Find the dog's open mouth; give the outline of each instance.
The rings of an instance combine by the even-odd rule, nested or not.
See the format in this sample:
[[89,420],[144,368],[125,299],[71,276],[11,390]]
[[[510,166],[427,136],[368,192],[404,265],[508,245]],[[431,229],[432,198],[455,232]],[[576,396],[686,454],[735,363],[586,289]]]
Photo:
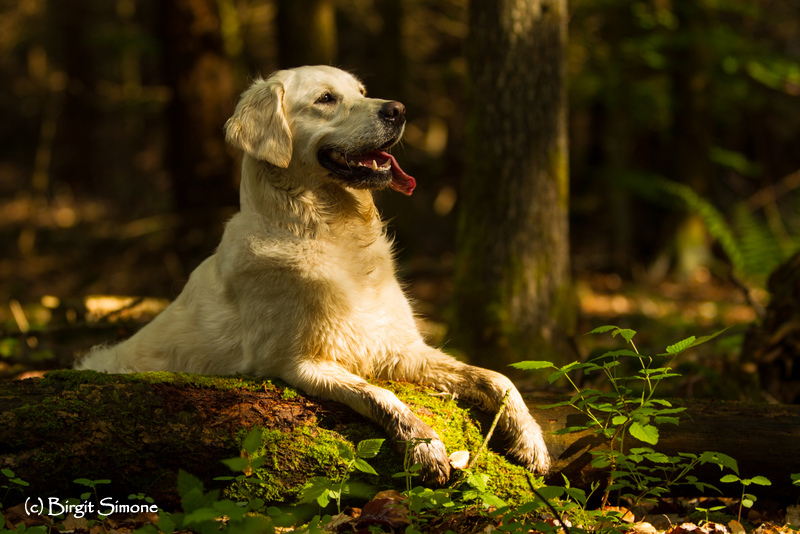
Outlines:
[[388,185],[393,189],[407,195],[411,194],[416,185],[415,179],[403,171],[393,156],[383,150],[374,150],[358,154],[346,154],[339,150],[327,148],[319,151],[318,156],[319,163],[331,172],[348,186],[356,188],[378,189]]

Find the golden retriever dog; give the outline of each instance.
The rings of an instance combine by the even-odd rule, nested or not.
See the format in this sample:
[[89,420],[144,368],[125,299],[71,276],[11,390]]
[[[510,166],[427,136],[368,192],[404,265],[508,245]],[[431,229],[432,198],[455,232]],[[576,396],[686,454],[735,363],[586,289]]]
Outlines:
[[278,378],[310,395],[339,401],[381,425],[394,441],[424,440],[412,450],[413,460],[421,463],[424,481],[444,484],[450,471],[447,454],[439,436],[391,392],[368,382],[369,377],[426,384],[476,402],[491,413],[499,409],[506,390],[511,393],[499,426],[509,440],[508,454],[531,470],[547,472],[550,459],[540,429],[511,380],[498,373],[467,365],[426,344],[415,323],[413,311],[396,277],[391,243],[373,200],[373,191],[388,187],[410,196],[416,183],[386,151],[400,140],[405,128],[405,109],[402,103],[366,97],[364,86],[351,74],[325,65],[279,71],[246,89],[225,127],[228,142],[243,150],[240,211],[228,221],[218,250],[192,273],[184,290],[170,306],[135,335],[117,345],[95,347],[76,367],[113,373],[167,371],[207,374],[246,374]]

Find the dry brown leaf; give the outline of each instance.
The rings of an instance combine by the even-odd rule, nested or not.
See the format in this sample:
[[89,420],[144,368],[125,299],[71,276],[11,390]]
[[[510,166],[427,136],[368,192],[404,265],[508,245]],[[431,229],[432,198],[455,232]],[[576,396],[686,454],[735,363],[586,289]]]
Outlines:
[[366,504],[362,509],[361,514],[355,524],[357,529],[363,529],[370,526],[375,525],[396,529],[409,524],[406,510],[399,498],[376,498]]
[[730,528],[731,534],[745,534],[745,530],[743,526],[736,520],[733,520],[729,521],[728,526]]
[[634,532],[638,534],[657,534],[658,530],[651,524],[647,522],[643,522],[634,523],[628,532]]
[[468,451],[454,451],[449,457],[449,462],[451,466],[455,469],[460,470],[466,469],[469,464],[470,454]]
[[635,517],[633,513],[628,509],[624,507],[610,506],[605,506],[601,509],[605,512],[615,512],[619,513],[622,521],[628,523],[632,523],[635,521]]
[[27,528],[40,525],[52,525],[52,521],[48,517],[35,514],[27,514],[25,507],[25,503],[20,504],[9,508],[8,507],[0,517],[1,518],[5,515],[5,522],[7,527],[14,530],[22,523]]
[[682,524],[675,525],[668,529],[664,534],[697,534],[699,531],[699,527],[693,523],[680,523]]

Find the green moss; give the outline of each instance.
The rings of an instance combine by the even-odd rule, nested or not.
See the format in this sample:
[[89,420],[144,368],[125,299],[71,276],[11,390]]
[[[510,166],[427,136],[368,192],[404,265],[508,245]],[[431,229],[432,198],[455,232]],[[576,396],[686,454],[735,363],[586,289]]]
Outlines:
[[[377,385],[391,390],[419,416],[422,420],[436,431],[442,440],[448,454],[461,450],[468,450],[471,455],[477,452],[484,438],[476,418],[477,414],[472,406],[418,385],[398,382],[382,382]],[[533,498],[527,478],[529,472],[521,466],[512,463],[503,456],[488,448],[482,455],[472,470],[489,475],[488,490],[513,505],[529,500]],[[382,476],[402,470],[402,459],[395,453],[398,462],[396,470],[387,473],[376,468]],[[403,484],[403,479],[394,479],[395,488]],[[458,485],[458,477],[453,477],[452,485]]]
[[[300,426],[289,432],[261,429],[262,444],[251,459],[261,458],[265,460],[262,466],[254,470],[248,479],[235,481],[224,491],[229,498],[239,501],[258,497],[268,502],[288,502],[298,498],[305,483],[313,476],[327,476],[336,481],[343,474],[344,464],[339,457],[337,443],[346,443],[342,436],[329,430]],[[238,438],[243,441],[245,433],[240,431]]]
[[289,400],[295,398],[299,395],[296,389],[289,387],[285,387],[282,393],[282,398],[286,400]]
[[42,382],[42,386],[57,385],[67,390],[74,390],[83,384],[117,384],[121,383],[130,384],[140,383],[151,384],[172,384],[178,386],[202,388],[214,388],[220,390],[236,390],[259,391],[275,389],[277,387],[286,387],[283,383],[277,380],[245,375],[231,375],[227,376],[213,375],[200,375],[185,373],[161,372],[134,373],[128,374],[110,374],[88,370],[72,370],[68,369],[52,371],[45,375]]

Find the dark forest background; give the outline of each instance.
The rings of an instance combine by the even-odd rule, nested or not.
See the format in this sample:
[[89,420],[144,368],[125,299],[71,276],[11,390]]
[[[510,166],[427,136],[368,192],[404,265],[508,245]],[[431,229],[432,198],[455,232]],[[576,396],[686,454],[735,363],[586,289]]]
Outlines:
[[[0,320],[4,324],[3,374],[20,375],[19,361],[56,354],[62,364],[87,344],[58,338],[44,351],[46,336],[30,341],[36,328],[55,331],[80,319],[86,296],[98,294],[173,298],[194,267],[215,249],[225,220],[237,210],[238,153],[225,146],[222,130],[239,94],[255,76],[302,64],[328,63],[354,72],[367,84],[370,95],[403,101],[409,111],[405,141],[394,154],[419,185],[410,199],[382,191],[376,197],[396,239],[401,270],[434,338],[445,343],[461,178],[464,173],[470,80],[465,53],[469,32],[466,0],[0,0],[0,269]],[[621,321],[637,326],[657,324],[672,335],[739,324],[738,338],[715,350],[718,361],[706,362],[716,377],[750,368],[738,359],[741,335],[767,302],[766,277],[800,246],[800,1],[791,0],[575,0],[570,3],[569,42],[566,57],[569,108],[570,230],[571,263],[580,310],[578,334],[596,322]]]

